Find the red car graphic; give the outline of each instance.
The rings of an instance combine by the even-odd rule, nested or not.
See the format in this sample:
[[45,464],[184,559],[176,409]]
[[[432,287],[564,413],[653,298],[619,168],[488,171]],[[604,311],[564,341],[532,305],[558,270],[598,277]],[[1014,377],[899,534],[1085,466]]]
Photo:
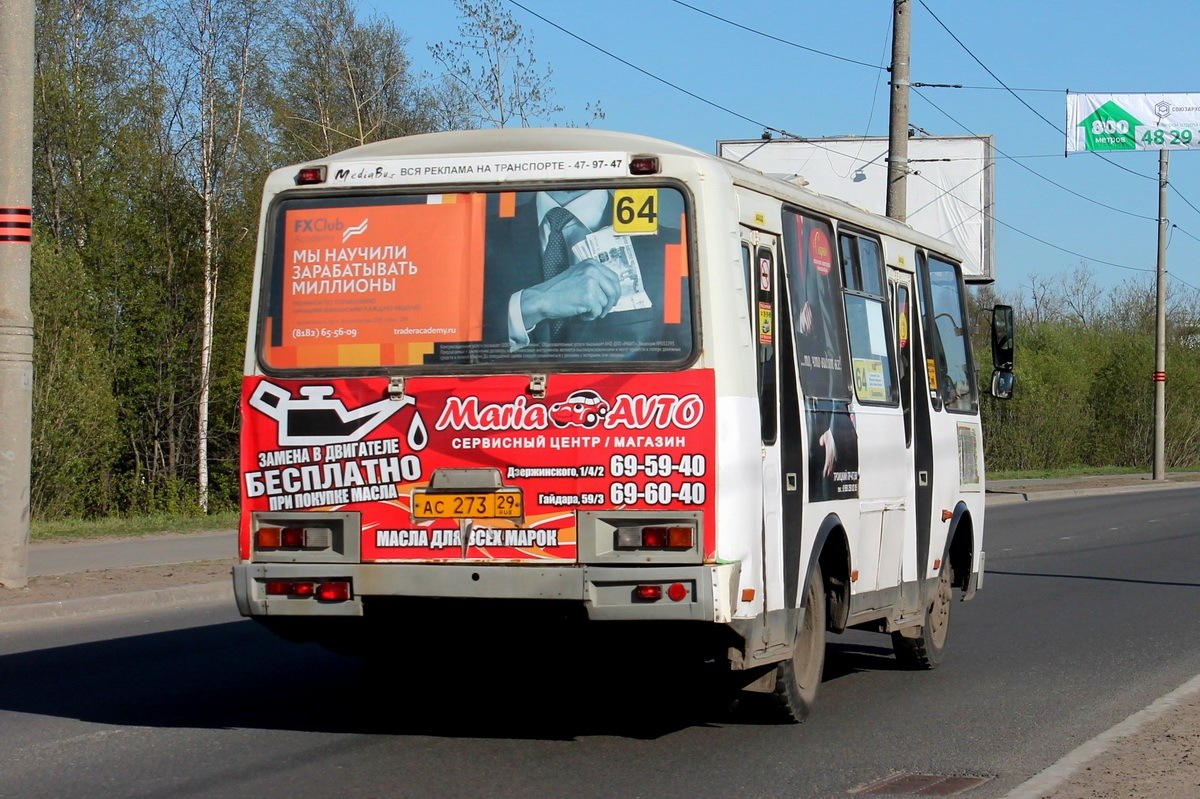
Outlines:
[[576,425],[588,428],[595,427],[608,412],[610,407],[608,402],[601,397],[596,391],[584,389],[576,391],[569,395],[565,401],[554,404],[550,410],[550,418],[558,426]]

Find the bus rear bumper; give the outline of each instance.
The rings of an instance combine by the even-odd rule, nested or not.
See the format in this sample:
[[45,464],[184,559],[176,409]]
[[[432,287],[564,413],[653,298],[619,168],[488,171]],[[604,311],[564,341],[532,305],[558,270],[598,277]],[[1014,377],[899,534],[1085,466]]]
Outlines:
[[[246,563],[233,566],[234,593],[239,613],[251,617],[360,617],[366,613],[372,598],[401,597],[494,600],[552,600],[581,603],[590,620],[655,620],[731,622],[736,605],[739,563],[632,567],[583,565],[553,566],[494,564],[370,564]],[[267,582],[320,585],[332,581],[348,581],[351,587],[349,599],[325,602],[313,596],[267,593]]]

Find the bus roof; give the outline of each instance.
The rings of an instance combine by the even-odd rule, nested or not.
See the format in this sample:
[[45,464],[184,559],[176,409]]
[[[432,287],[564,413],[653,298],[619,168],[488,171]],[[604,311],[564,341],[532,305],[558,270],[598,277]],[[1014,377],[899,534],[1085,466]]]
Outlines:
[[[500,128],[429,133],[378,141],[307,162],[312,165],[411,157],[442,156],[465,156],[492,153],[530,153],[576,151],[582,152],[619,151],[629,153],[687,158],[711,165],[727,172],[735,184],[807,206],[814,211],[881,232],[943,254],[959,261],[961,257],[956,245],[916,231],[906,224],[880,216],[840,199],[819,193],[799,181],[784,180],[722,157],[672,142],[637,134],[588,128]],[[296,167],[287,167],[271,176],[291,184]]]

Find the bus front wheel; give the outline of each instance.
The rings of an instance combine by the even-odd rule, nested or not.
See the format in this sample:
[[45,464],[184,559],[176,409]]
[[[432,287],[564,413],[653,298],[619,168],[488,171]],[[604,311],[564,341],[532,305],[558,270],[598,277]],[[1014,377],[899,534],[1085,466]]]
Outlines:
[[953,572],[948,557],[941,567],[935,594],[926,607],[922,625],[912,630],[892,632],[893,649],[898,661],[908,668],[931,670],[938,667],[943,659],[947,640],[951,606],[953,598]]
[[819,564],[814,564],[806,590],[805,615],[798,630],[792,658],[777,665],[776,680],[773,698],[782,716],[788,721],[801,722],[807,718],[815,701],[817,690],[822,678],[825,654],[826,600],[822,572]]

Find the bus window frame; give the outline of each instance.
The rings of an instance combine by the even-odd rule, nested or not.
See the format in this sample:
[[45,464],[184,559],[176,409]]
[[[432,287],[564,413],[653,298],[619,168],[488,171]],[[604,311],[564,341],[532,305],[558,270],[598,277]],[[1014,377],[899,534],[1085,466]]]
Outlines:
[[[657,175],[650,181],[633,176],[600,180],[490,184],[469,183],[404,185],[312,189],[300,188],[281,191],[272,198],[265,213],[262,257],[259,263],[258,300],[255,310],[254,361],[261,374],[282,379],[311,377],[360,377],[381,375],[432,376],[546,373],[676,372],[692,368],[702,356],[703,328],[699,304],[697,206],[693,192],[683,179]],[[537,360],[497,361],[481,363],[351,366],[346,367],[328,366],[281,368],[267,363],[264,357],[264,333],[272,292],[272,261],[282,261],[281,213],[285,204],[298,199],[311,200],[345,199],[349,205],[358,199],[443,194],[487,194],[604,189],[630,189],[670,188],[678,191],[683,200],[687,230],[680,230],[680,240],[687,248],[686,268],[691,332],[691,350],[684,358],[672,361],[649,362]]]
[[[933,355],[939,386],[934,397],[930,391],[933,410],[967,416],[978,416],[980,409],[979,391],[975,368],[973,347],[971,346],[968,310],[965,283],[961,264],[944,255],[933,251],[918,249],[917,255],[918,265],[916,278],[922,301],[922,323],[924,327],[926,359]],[[958,309],[963,326],[964,367],[967,381],[971,391],[971,402],[968,408],[952,407],[944,401],[942,394],[942,381],[949,381],[948,364],[944,364],[945,347],[936,320],[938,313],[932,294],[932,275],[929,263],[934,260],[951,268],[955,276],[956,290],[958,297]]]
[[[844,264],[843,241],[849,238],[855,245],[850,255],[856,287],[852,289],[846,282],[846,277],[843,270],[843,309],[846,319],[847,348],[853,370],[854,350],[852,341],[849,309],[846,303],[846,297],[855,296],[880,303],[883,311],[883,319],[891,384],[890,398],[884,401],[865,399],[858,395],[856,384],[851,386],[856,401],[864,406],[897,408],[900,404],[900,395],[897,361],[897,351],[890,302],[889,284],[884,263],[882,242],[879,235],[851,225],[838,224],[837,239],[839,251],[839,264]],[[868,290],[863,276],[859,242],[864,240],[871,242],[875,245],[877,269],[876,279],[883,293],[879,295]]]

